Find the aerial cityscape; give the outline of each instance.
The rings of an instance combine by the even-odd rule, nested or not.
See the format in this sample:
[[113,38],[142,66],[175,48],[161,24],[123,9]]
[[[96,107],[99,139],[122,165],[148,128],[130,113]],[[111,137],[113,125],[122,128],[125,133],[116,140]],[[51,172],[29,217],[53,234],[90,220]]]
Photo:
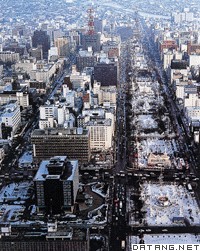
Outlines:
[[82,1],[74,0],[6,0],[0,0],[1,11],[0,16],[0,251],[133,251],[133,244],[199,244],[200,249],[200,4],[200,0],[123,0]]

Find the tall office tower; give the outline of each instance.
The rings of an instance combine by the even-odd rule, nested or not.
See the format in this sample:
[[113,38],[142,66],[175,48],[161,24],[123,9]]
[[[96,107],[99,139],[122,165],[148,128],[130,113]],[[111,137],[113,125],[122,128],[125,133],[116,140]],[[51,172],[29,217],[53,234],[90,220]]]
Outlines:
[[59,214],[63,212],[73,212],[74,203],[75,203],[79,185],[79,181],[78,160],[68,160],[66,156],[57,156],[50,159],[51,160],[46,160],[42,161],[36,174],[34,178],[34,182],[36,190],[36,194],[37,204],[39,210],[45,210],[49,214]]
[[36,48],[40,45],[42,46],[43,54],[43,58],[46,59],[48,58],[48,51],[50,48],[50,37],[48,36],[46,31],[39,30],[35,30],[37,31],[34,31],[34,33],[32,37],[32,47]]
[[58,49],[58,53],[59,57],[67,57],[65,56],[69,55],[69,41],[67,37],[59,37],[55,39],[55,45]]
[[82,44],[83,50],[87,50],[89,48],[87,47],[92,47],[93,52],[99,52],[101,48],[100,39],[100,34],[95,32],[94,26],[94,22],[93,9],[89,9],[88,12],[88,32],[86,34],[82,34]]
[[94,30],[97,32],[101,32],[102,34],[103,28],[103,20],[98,18],[94,18]]
[[105,86],[117,86],[118,80],[118,66],[117,62],[106,63],[102,62],[104,63],[97,63],[94,67],[94,80],[97,80],[95,81],[100,82],[102,87]]
[[69,36],[68,36],[70,40],[70,43],[73,47],[80,46],[81,41],[79,40],[81,40],[81,36],[79,31],[75,30],[71,30],[70,32],[69,30]]

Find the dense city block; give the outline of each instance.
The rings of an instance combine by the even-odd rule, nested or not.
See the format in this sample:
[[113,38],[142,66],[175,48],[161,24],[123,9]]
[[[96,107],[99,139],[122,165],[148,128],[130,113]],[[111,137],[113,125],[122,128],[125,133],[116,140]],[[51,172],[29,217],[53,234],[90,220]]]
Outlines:
[[132,251],[132,244],[198,244],[200,240],[200,171],[200,1],[157,0],[125,1],[113,0],[97,2],[69,0],[50,1],[0,0],[1,11],[0,16],[0,251],[119,251],[123,250]]

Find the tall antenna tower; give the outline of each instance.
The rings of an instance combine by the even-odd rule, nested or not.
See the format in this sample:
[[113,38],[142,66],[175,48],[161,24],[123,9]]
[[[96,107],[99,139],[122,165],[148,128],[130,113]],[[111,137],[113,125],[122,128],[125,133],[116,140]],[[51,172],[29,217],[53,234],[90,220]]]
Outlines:
[[95,31],[94,30],[94,12],[93,8],[89,8],[88,11],[88,35],[94,35]]

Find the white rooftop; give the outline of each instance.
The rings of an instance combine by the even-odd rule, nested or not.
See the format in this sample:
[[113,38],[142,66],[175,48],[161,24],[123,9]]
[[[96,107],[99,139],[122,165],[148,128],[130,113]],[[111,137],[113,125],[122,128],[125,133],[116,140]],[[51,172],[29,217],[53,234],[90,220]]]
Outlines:
[[[200,242],[200,237],[199,235],[191,234],[170,234],[164,233],[166,234],[152,234],[146,235],[145,233],[144,238],[145,244],[199,244]],[[128,239],[128,247],[127,251],[132,251],[131,246],[131,244],[139,244],[140,238],[139,240],[139,236],[130,236]]]

